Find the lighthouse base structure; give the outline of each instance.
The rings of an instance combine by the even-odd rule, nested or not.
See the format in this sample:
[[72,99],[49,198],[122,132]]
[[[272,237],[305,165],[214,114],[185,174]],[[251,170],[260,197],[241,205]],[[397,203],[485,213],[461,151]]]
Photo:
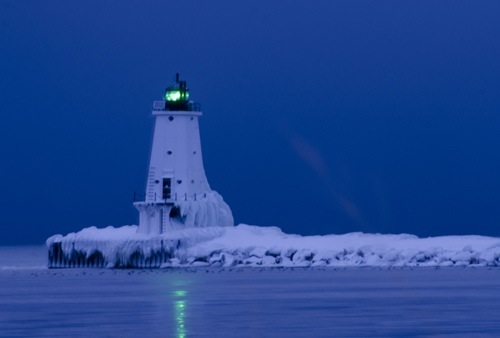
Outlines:
[[65,236],[57,235],[50,237],[46,243],[48,247],[48,268],[156,268],[173,266],[180,260],[176,257],[182,256],[182,250],[194,241],[209,239],[220,235],[223,227],[215,227],[209,228],[202,233],[196,234],[196,229],[187,230],[161,235],[141,234],[137,232],[138,226],[133,225],[116,228],[112,227],[101,229],[94,227],[86,228],[76,233],[71,233]]
[[229,207],[218,193],[214,191],[213,191],[193,197],[176,200],[175,202],[169,201],[156,203],[140,202],[135,202],[134,205],[139,211],[140,224],[138,230],[139,233],[157,235],[186,228],[217,226],[234,226],[233,216]]
[[[213,190],[194,199],[188,199],[171,203],[152,203],[138,202],[134,203],[140,214],[140,226],[124,226],[119,228],[109,227],[102,229],[92,227],[84,229],[77,233],[72,233],[65,236],[59,235],[52,236],[47,240],[48,252],[48,268],[76,268],[80,267],[113,268],[158,268],[173,265],[179,255],[179,250],[195,241],[203,241],[220,235],[222,229],[234,226],[233,216],[229,207],[218,193]],[[205,231],[197,231],[198,228],[205,228]]]

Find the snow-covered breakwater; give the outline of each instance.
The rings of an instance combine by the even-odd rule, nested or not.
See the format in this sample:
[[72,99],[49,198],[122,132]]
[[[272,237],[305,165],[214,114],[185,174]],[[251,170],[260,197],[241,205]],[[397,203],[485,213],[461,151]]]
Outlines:
[[235,227],[213,227],[178,230],[167,234],[154,236],[138,234],[136,226],[110,227],[99,229],[92,227],[65,236],[57,235],[50,237],[47,241],[50,268],[65,267],[153,268],[207,266],[294,267],[322,266],[339,267],[366,266],[398,267],[407,266],[500,266],[500,238],[480,236],[449,236],[422,238],[406,234],[392,235],[353,233],[340,235],[308,236],[285,234],[279,228],[239,225]]

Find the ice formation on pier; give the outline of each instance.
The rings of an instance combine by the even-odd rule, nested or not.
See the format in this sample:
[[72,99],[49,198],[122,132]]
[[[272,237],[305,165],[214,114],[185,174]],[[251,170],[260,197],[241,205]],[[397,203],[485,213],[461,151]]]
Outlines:
[[500,266],[500,238],[480,236],[449,236],[422,238],[407,234],[392,235],[353,233],[340,235],[306,236],[285,234],[279,228],[239,225],[235,227],[222,227],[190,228],[159,235],[136,234],[137,226],[111,227],[100,229],[93,227],[65,236],[57,235],[46,240],[49,247],[49,266],[54,268],[66,266],[79,267],[89,266],[117,268],[129,267],[152,268],[212,266],[217,267],[306,267],[312,266],[339,267],[354,267],[365,266],[380,267],[479,266]]

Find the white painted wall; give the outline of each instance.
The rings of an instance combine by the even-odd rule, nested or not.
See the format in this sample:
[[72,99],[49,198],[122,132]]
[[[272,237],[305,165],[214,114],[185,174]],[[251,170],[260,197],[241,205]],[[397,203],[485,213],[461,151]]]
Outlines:
[[[209,192],[210,188],[205,175],[203,164],[198,119],[202,112],[186,111],[152,111],[156,119],[150,162],[150,168],[146,193],[146,202],[155,202],[162,197],[162,178],[167,177],[172,178],[172,199],[194,198],[194,194],[201,194]],[[151,185],[150,179],[155,179]]]
[[[234,226],[232,214],[228,206],[216,192],[212,192],[206,178],[203,163],[198,120],[202,113],[194,111],[177,111],[153,110],[152,114],[155,118],[155,125],[146,190],[145,202],[134,202],[140,214],[140,225],[137,232],[152,234],[159,234],[172,229],[178,229],[183,227],[228,226]],[[164,178],[171,178],[171,198],[167,200],[162,200]],[[173,220],[168,216],[173,205],[181,207],[183,214],[181,218]],[[187,203],[193,207],[186,208]],[[211,215],[200,214],[207,212]]]

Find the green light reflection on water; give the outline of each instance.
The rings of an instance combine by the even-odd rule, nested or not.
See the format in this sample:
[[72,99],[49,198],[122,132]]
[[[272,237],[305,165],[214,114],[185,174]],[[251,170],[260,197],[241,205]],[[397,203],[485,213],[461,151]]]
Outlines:
[[185,338],[186,334],[185,321],[184,319],[185,315],[185,301],[181,300],[175,302],[176,314],[176,329],[177,337],[180,338]]
[[[174,301],[176,321],[176,334],[177,338],[186,338],[186,328],[185,317],[186,305],[186,301],[181,299],[182,300],[176,300]],[[177,290],[173,292],[175,298],[185,297],[188,291],[182,290]]]
[[188,291],[182,290],[176,290],[178,291],[174,291],[174,296],[178,297],[182,297],[186,296],[187,292]]

